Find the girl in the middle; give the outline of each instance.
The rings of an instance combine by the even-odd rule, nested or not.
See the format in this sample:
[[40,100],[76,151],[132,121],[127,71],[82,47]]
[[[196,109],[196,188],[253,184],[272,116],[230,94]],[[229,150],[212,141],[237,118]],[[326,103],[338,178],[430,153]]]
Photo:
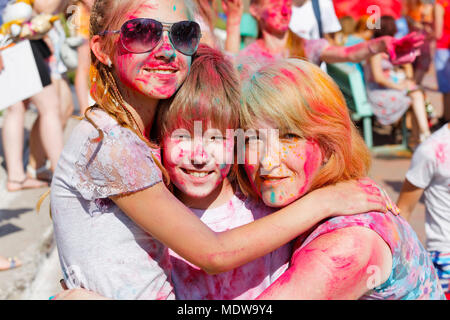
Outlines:
[[[200,46],[193,62],[189,76],[174,98],[162,103],[158,117],[158,139],[161,146],[162,162],[169,175],[175,195],[215,232],[221,232],[247,224],[274,211],[258,200],[244,196],[233,179],[234,145],[234,133],[239,124],[240,91],[238,78],[231,63],[218,51],[205,46]],[[210,275],[198,267],[188,262],[171,250],[172,278],[177,299],[211,300],[254,299],[287,269],[292,247],[289,243],[273,252],[230,271],[214,275]]]

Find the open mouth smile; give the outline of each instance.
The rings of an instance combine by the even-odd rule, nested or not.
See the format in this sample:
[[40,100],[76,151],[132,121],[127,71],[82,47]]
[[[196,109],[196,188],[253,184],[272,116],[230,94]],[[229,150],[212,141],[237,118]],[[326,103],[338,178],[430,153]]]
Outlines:
[[180,169],[186,174],[196,178],[203,178],[208,176],[215,172],[213,171],[200,171],[190,170],[182,168]]

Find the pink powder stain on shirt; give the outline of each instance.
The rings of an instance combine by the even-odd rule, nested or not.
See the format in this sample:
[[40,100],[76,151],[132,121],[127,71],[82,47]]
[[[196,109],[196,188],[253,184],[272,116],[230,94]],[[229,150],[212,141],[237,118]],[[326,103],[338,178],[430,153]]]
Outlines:
[[444,165],[447,160],[446,150],[448,146],[445,144],[441,143],[437,145],[435,149],[435,155],[438,162],[439,163]]
[[296,81],[296,79],[295,74],[290,71],[286,69],[282,69],[281,71],[283,74],[284,75],[291,80],[291,81],[295,83]]
[[306,143],[305,152],[305,157],[306,159],[304,165],[304,170],[305,180],[303,186],[299,192],[300,195],[302,195],[310,188],[310,184],[312,180],[317,172],[322,160],[321,152],[318,146],[318,143],[312,140],[308,140]]

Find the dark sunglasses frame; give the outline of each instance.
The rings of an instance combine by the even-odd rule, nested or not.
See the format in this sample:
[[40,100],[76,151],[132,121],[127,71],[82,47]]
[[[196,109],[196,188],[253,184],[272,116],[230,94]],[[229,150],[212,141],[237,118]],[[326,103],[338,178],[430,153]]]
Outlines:
[[[199,32],[198,37],[198,42],[190,51],[184,50],[180,50],[179,46],[173,41],[172,35],[172,31],[173,27],[179,24],[188,22],[193,24],[197,26],[199,31],[201,30],[199,24],[194,21],[180,21],[173,23],[166,23],[162,22],[149,18],[137,18],[126,21],[122,26],[120,30],[112,30],[114,31],[107,30],[103,31],[98,34],[99,36],[103,36],[111,34],[120,34],[120,40],[121,44],[128,52],[137,54],[150,52],[156,48],[161,41],[163,37],[163,32],[168,31],[169,38],[172,45],[175,49],[186,55],[191,56],[196,52],[202,36],[201,31]],[[129,23],[135,21],[150,21],[154,23],[161,26],[161,33],[159,37],[154,46],[144,51],[135,51],[128,49],[124,42],[123,36],[125,29]]]

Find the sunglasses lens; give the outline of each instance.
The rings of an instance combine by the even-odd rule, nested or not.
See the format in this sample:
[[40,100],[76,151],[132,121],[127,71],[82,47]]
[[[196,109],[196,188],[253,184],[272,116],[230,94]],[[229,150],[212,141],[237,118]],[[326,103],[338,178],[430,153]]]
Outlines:
[[186,55],[192,55],[196,52],[198,45],[200,41],[201,33],[200,27],[198,23],[191,21],[182,21],[174,24],[171,29],[171,40],[176,49]]
[[157,21],[149,19],[135,19],[128,21],[122,26],[121,33],[121,38],[122,44],[124,48],[133,53],[142,53],[147,52],[155,48],[161,38],[163,27],[161,23]]

